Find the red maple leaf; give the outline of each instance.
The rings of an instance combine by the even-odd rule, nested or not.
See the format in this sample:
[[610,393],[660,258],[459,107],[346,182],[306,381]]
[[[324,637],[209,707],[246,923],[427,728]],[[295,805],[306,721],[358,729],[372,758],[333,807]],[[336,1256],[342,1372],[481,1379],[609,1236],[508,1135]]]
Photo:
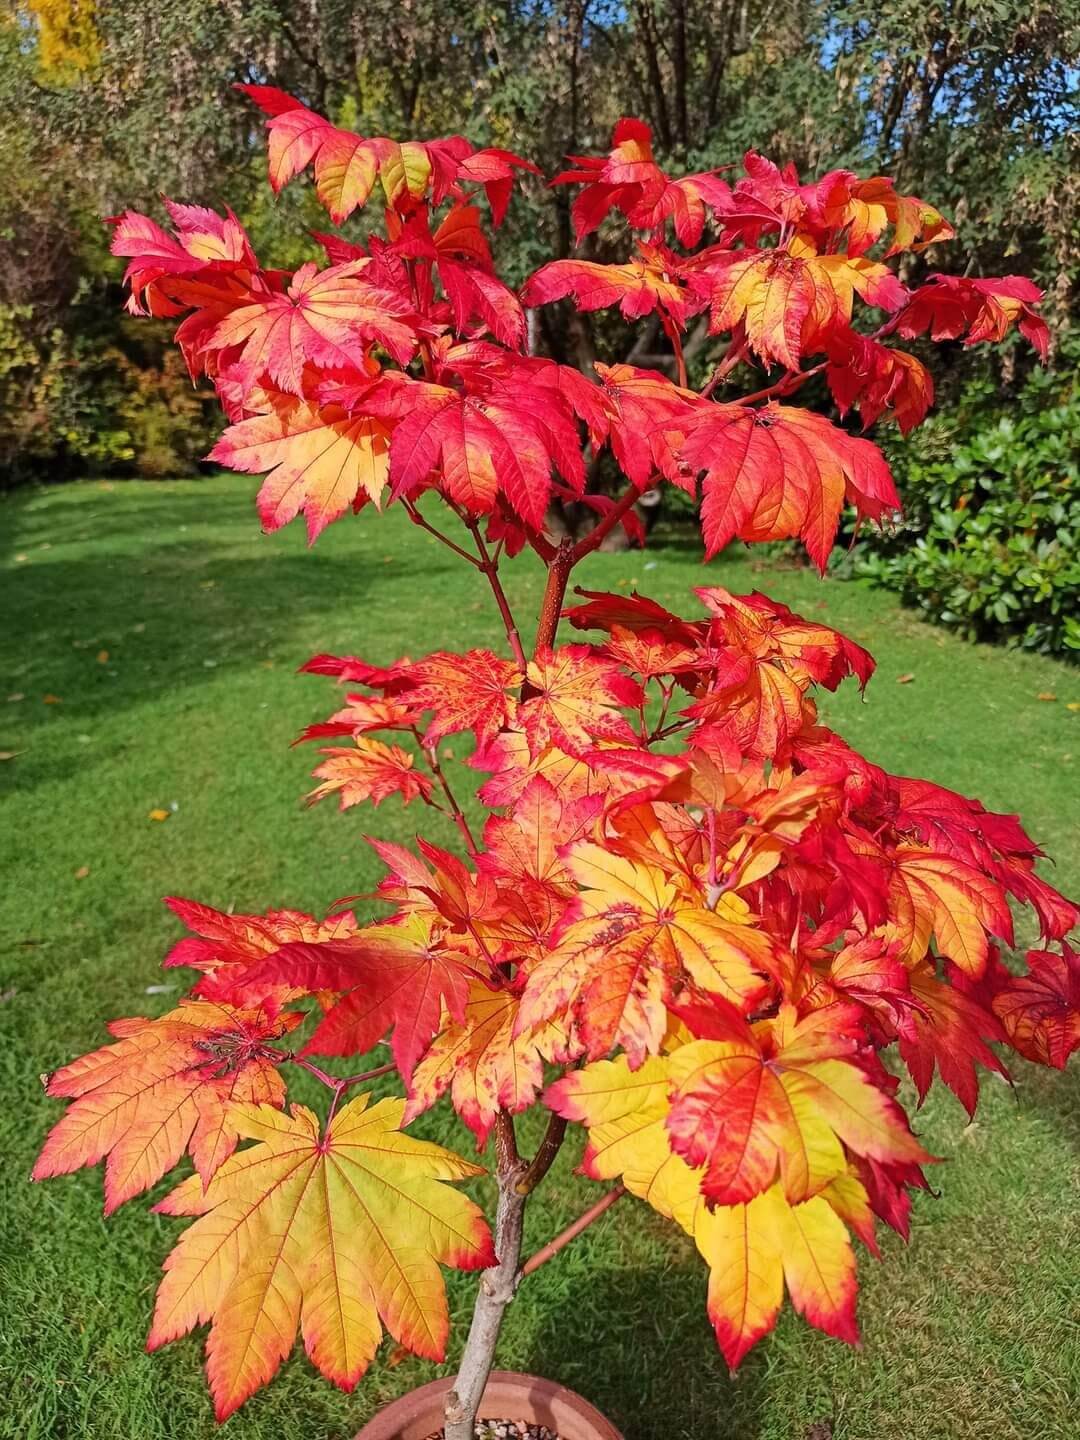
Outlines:
[[402,668],[401,673],[405,686],[404,695],[409,705],[416,711],[432,710],[433,714],[425,733],[425,743],[434,744],[449,734],[465,730],[473,730],[481,742],[513,722],[516,711],[516,698],[512,693],[521,687],[523,676],[513,662],[497,656],[488,650],[478,649],[459,654],[438,652]]
[[282,390],[303,395],[304,366],[309,362],[328,368],[349,368],[362,359],[364,347],[374,341],[384,346],[399,364],[408,364],[417,346],[416,315],[398,294],[369,285],[363,277],[368,261],[360,260],[322,270],[310,262],[297,270],[284,293],[272,290],[253,291],[248,303],[239,304],[210,328],[199,345],[200,354],[235,350],[234,368],[251,388],[264,373]]
[[934,341],[964,337],[965,345],[1001,341],[1015,323],[1045,363],[1049,345],[1049,327],[1033,308],[1043,297],[1043,292],[1026,277],[975,278],[934,273],[912,296],[900,318],[897,328],[900,335],[909,338],[929,332]]
[[368,799],[375,806],[392,794],[400,794],[405,804],[430,795],[432,782],[426,774],[416,769],[414,757],[400,747],[359,735],[353,747],[325,747],[319,752],[327,757],[312,773],[322,782],[308,795],[308,804],[332,794],[338,794],[342,811]]
[[798,408],[771,404],[759,409],[736,405],[711,405],[692,420],[678,454],[692,472],[702,472],[702,519],[707,555],[714,555],[734,538],[753,541],[800,537],[820,570],[825,570],[845,500],[855,504],[860,514],[877,521],[901,506],[888,466],[877,446],[844,433],[822,416]]
[[638,319],[656,310],[668,321],[682,329],[688,317],[704,306],[705,298],[685,285],[680,259],[664,247],[638,243],[636,257],[624,264],[612,265],[576,259],[566,259],[549,262],[531,275],[522,290],[522,301],[529,306],[543,305],[572,294],[582,312],[617,306],[626,320]]
[[541,646],[527,667],[528,698],[520,704],[519,721],[534,755],[553,744],[572,756],[593,747],[598,740],[633,741],[634,733],[620,710],[623,706],[636,706],[641,698],[640,687],[614,663],[581,644],[553,649]]
[[365,1054],[390,1031],[393,1058],[406,1078],[441,1026],[444,1005],[455,1020],[462,1020],[470,980],[476,973],[468,953],[443,943],[433,913],[412,912],[391,923],[369,926],[337,941],[288,943],[253,969],[247,979],[252,987],[285,985],[305,994],[321,991],[346,992],[326,1012],[304,1048],[304,1054],[331,1055]]
[[1027,1059],[1063,1070],[1070,1055],[1080,1047],[1080,953],[1064,943],[1060,954],[1043,950],[1027,951],[1028,974],[1009,978],[993,995],[992,1006],[1012,1046]]

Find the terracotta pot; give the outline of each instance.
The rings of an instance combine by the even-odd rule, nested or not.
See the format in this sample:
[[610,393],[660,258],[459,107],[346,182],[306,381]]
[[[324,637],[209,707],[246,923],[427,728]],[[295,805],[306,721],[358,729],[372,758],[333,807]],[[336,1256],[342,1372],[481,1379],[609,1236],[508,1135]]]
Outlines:
[[[479,1419],[520,1420],[546,1426],[562,1440],[624,1440],[619,1431],[582,1397],[550,1381],[517,1372],[492,1371],[479,1410]],[[445,1398],[453,1383],[452,1377],[426,1384],[402,1397],[383,1410],[358,1433],[354,1440],[425,1440],[442,1429]]]

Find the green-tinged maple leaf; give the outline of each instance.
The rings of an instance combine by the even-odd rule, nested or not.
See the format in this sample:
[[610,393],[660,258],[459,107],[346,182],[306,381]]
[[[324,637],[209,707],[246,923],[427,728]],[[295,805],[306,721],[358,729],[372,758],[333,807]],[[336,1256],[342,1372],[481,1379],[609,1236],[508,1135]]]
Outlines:
[[489,1230],[477,1205],[445,1184],[482,1173],[481,1168],[434,1144],[401,1133],[403,1100],[387,1099],[368,1107],[369,1095],[360,1095],[337,1112],[323,1134],[316,1116],[304,1106],[293,1106],[289,1115],[262,1105],[235,1105],[229,1118],[239,1134],[258,1143],[237,1153],[221,1167],[205,1189],[196,1177],[184,1182],[156,1207],[168,1215],[197,1215],[166,1261],[148,1344],[151,1350],[210,1320],[206,1368],[218,1419],[223,1420],[273,1375],[292,1348],[299,1327],[307,1353],[319,1370],[346,1391],[352,1389],[370,1364],[385,1328],[405,1347],[429,1360],[443,1360],[448,1330],[447,1304],[439,1263],[472,1270],[495,1262]]

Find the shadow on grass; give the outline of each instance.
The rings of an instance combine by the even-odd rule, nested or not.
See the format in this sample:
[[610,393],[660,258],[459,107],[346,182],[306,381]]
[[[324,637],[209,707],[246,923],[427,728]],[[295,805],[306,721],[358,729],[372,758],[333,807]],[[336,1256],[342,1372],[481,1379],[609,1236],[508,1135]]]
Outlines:
[[1018,1061],[1013,1057],[1006,1054],[1006,1061],[1019,1088],[1018,1103],[1028,1110],[1047,1119],[1076,1151],[1080,1152],[1080,1066],[1073,1063],[1063,1071]]
[[583,1274],[576,1292],[562,1304],[550,1307],[535,1338],[527,1368],[575,1389],[608,1416],[629,1440],[752,1440],[759,1434],[758,1414],[764,1393],[765,1360],[761,1351],[748,1357],[734,1380],[729,1376],[705,1314],[705,1270],[697,1255],[678,1243],[672,1245],[667,1265],[595,1267]]
[[[97,497],[78,499],[69,511],[32,510],[33,492],[5,500],[0,525],[26,559],[0,572],[0,673],[4,690],[25,696],[22,704],[3,707],[0,746],[27,751],[18,768],[19,789],[84,772],[92,757],[31,743],[59,720],[93,731],[95,721],[164,696],[201,688],[220,674],[247,670],[276,658],[291,667],[308,658],[296,636],[297,624],[333,612],[337,597],[347,594],[351,606],[373,586],[369,554],[258,549],[258,538],[224,522],[249,518],[250,494],[230,495],[222,506],[220,493],[155,494],[133,487],[130,499],[109,492],[107,510],[96,519]],[[394,583],[430,585],[450,564],[420,556],[396,558]],[[222,539],[209,538],[202,526],[221,524]],[[15,782],[14,774],[0,772],[0,792]],[[104,758],[102,747],[95,747],[93,760]]]

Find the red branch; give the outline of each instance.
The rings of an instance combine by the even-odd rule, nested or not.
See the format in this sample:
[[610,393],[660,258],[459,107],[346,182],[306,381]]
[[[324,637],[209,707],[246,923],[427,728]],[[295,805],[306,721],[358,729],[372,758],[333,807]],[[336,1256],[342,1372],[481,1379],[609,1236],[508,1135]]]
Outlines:
[[621,1184],[616,1186],[567,1227],[533,1254],[522,1267],[521,1274],[523,1278],[531,1274],[552,1258],[609,1209],[627,1192]]
[[597,549],[607,535],[622,519],[639,499],[642,492],[636,486],[632,485],[599,522],[572,550],[570,565],[575,565],[583,558]]
[[824,369],[828,362],[824,361],[805,371],[789,371],[781,379],[770,386],[737,399],[734,403],[743,406],[757,403],[775,396],[782,396],[792,393],[810,378]]

